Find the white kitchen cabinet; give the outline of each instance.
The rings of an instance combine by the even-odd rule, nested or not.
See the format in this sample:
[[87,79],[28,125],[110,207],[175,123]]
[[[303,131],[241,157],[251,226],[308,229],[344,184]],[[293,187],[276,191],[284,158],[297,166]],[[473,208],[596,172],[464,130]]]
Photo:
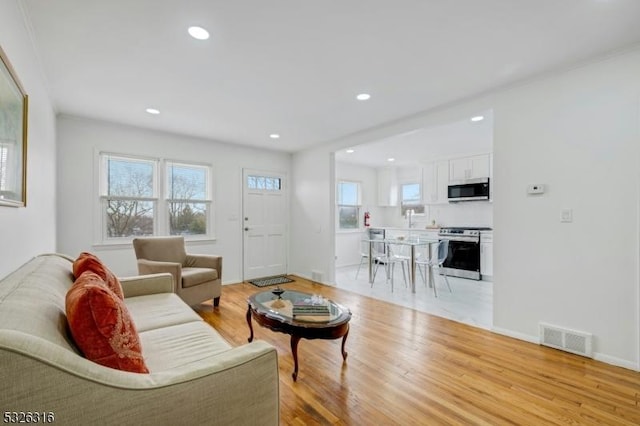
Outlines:
[[388,167],[386,168],[381,168],[377,170],[378,188],[378,206],[398,206],[398,187],[396,169]]
[[424,166],[424,184],[425,204],[439,204],[448,203],[447,190],[449,182],[449,161],[439,161],[437,162],[430,163]]
[[483,277],[493,277],[493,237],[491,232],[481,232],[480,239],[480,272]]
[[451,181],[472,179],[479,178],[486,178],[490,176],[490,154],[483,154],[474,156],[451,159],[449,162],[449,178]]

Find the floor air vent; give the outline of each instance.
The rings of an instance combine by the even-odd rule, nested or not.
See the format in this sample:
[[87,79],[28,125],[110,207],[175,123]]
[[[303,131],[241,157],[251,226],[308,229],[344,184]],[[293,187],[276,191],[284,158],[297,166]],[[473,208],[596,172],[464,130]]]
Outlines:
[[592,357],[592,334],[563,328],[543,323],[540,323],[540,344],[569,352],[588,357]]

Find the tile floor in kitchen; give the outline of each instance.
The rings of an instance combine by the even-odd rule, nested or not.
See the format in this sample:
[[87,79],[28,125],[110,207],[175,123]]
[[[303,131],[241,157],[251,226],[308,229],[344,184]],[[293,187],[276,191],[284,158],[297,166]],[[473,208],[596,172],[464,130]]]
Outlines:
[[409,284],[406,287],[398,265],[395,276],[393,293],[391,289],[391,283],[386,281],[384,272],[381,268],[372,287],[368,280],[368,265],[364,263],[356,280],[357,266],[351,266],[336,268],[336,287],[367,296],[460,322],[486,329],[492,329],[493,299],[493,286],[492,282],[449,277],[452,292],[450,293],[442,276],[434,272],[439,297],[434,297],[433,289],[425,285],[419,272],[417,273],[416,286],[416,294],[412,293]]

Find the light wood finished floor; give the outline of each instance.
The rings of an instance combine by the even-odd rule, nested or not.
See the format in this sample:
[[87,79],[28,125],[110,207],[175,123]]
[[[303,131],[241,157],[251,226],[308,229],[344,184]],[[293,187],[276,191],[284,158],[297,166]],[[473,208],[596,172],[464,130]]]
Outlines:
[[[360,425],[366,424],[391,425],[471,424],[475,425],[522,424],[585,424],[640,425],[640,373],[506,337],[483,330],[342,290],[293,277],[297,282],[282,285],[282,288],[320,294],[350,308],[353,315],[346,347],[348,357],[344,365],[340,353],[340,340],[301,340],[298,349],[300,368],[297,383],[291,380],[293,365],[289,336],[262,328],[254,322],[255,336],[276,346],[279,356],[281,425],[312,425],[317,424]],[[249,333],[245,318],[247,297],[262,289],[243,283],[224,286],[219,310],[211,312],[213,306],[204,304],[198,308],[200,315],[234,345],[246,344]],[[247,393],[252,390],[248,382]]]

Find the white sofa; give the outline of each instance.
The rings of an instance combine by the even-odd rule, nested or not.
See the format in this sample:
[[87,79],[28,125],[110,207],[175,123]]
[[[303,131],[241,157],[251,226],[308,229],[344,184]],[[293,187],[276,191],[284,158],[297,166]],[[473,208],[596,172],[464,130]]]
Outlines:
[[277,353],[273,347],[263,341],[257,341],[233,348],[174,293],[171,274],[158,274],[121,279],[127,307],[139,332],[144,358],[150,374],[136,374],[104,367],[84,358],[71,340],[65,314],[65,295],[73,282],[72,259],[62,255],[50,254],[36,257],[0,281],[0,407],[6,412],[54,413],[56,423],[68,425],[174,425],[178,424],[241,425],[275,425],[279,423],[279,399]]

